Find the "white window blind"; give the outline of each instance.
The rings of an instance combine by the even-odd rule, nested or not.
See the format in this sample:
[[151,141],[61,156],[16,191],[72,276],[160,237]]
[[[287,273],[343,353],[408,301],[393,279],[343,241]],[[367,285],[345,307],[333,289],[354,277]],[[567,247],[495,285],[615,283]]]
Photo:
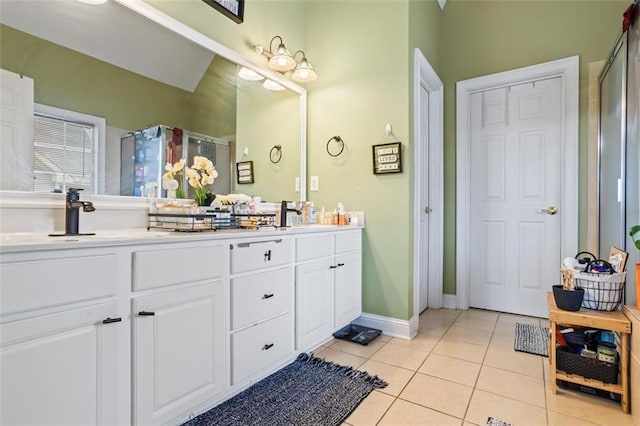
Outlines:
[[81,188],[88,192],[93,192],[94,174],[94,126],[53,117],[34,114],[34,191],[51,192],[55,190],[66,192],[67,188]]

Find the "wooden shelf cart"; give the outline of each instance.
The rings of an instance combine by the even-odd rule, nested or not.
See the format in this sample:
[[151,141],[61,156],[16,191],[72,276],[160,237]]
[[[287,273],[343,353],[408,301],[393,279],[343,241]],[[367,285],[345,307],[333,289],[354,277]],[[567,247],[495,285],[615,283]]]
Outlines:
[[[556,304],[552,293],[548,291],[547,296],[549,313],[550,331],[549,346],[552,393],[557,394],[557,386],[556,379],[600,389],[621,395],[621,405],[624,413],[630,413],[629,392],[629,339],[631,331],[631,321],[620,311],[596,311],[582,308],[578,311],[567,311],[559,309]],[[619,332],[621,341],[620,354],[620,384],[611,384],[556,370],[556,330],[558,324],[566,324],[589,327]]]

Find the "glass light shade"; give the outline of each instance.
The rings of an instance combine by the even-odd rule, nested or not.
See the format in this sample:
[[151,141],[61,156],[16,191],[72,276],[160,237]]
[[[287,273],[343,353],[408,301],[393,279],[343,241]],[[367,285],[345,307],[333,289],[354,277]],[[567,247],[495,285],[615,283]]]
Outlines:
[[306,83],[315,81],[318,77],[318,76],[314,69],[308,61],[304,57],[296,68],[291,77],[294,81],[302,83]]
[[289,51],[287,50],[285,46],[281,43],[277,49],[273,52],[271,57],[268,63],[270,68],[277,71],[282,72],[286,72],[291,70],[296,67],[296,62]]
[[262,83],[263,87],[269,90],[276,91],[280,91],[285,90],[285,87],[271,80],[267,79]]
[[79,1],[87,4],[94,5],[99,5],[107,2],[109,0],[77,0]]
[[248,68],[244,67],[242,67],[239,72],[238,75],[241,79],[249,81],[260,81],[264,79],[265,77]]

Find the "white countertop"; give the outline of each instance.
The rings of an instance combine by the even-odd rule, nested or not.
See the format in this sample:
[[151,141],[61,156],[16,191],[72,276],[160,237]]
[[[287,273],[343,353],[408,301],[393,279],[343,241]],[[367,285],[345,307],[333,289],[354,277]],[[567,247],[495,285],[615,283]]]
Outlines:
[[44,232],[22,233],[10,233],[0,234],[0,253],[6,253],[41,250],[59,249],[63,248],[67,249],[89,247],[99,247],[138,244],[146,244],[160,241],[165,242],[199,241],[235,238],[250,238],[280,235],[292,235],[333,231],[362,229],[362,226],[316,225],[303,225],[284,228],[263,228],[258,230],[246,229],[229,229],[213,231],[179,232],[168,230],[139,228],[115,230],[95,230],[95,235],[51,236]]

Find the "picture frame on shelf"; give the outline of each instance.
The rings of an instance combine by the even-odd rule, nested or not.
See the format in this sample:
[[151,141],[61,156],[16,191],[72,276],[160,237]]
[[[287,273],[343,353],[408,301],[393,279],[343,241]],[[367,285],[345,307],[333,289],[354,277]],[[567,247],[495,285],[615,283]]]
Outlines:
[[377,174],[402,173],[402,149],[401,142],[394,142],[392,143],[373,145],[372,149],[373,153],[373,173]]
[[254,178],[253,161],[245,161],[236,163],[237,175],[237,184],[250,184],[254,183]]
[[205,3],[214,8],[235,22],[239,24],[243,22],[244,16],[244,6],[245,0],[203,0]]

